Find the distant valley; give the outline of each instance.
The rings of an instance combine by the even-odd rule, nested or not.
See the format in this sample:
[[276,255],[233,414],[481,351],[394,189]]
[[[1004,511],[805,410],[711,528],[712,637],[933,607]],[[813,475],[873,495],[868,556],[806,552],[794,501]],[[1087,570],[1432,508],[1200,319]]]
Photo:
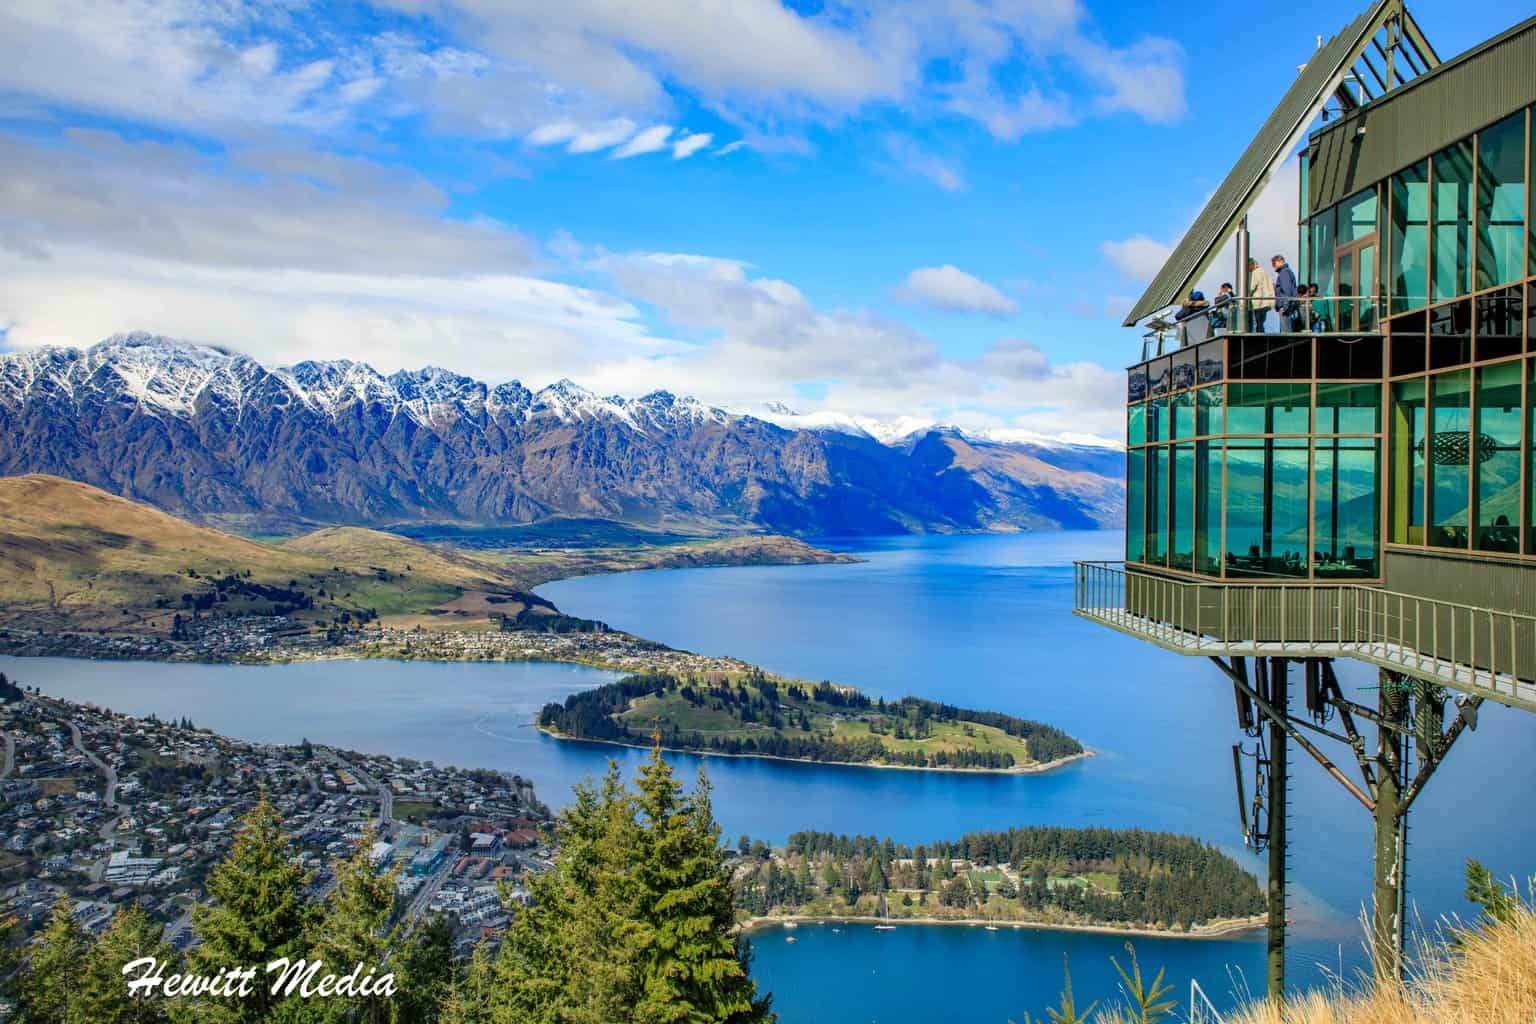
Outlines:
[[85,483],[201,523],[249,533],[295,533],[326,524],[408,530],[435,523],[450,529],[499,528],[571,519],[608,521],[695,535],[769,532],[802,536],[1083,528],[1117,525],[1124,515],[1123,456],[1115,450],[1077,445],[991,442],[950,429],[928,429],[884,440],[856,430],[788,427],[658,391],[638,398],[600,397],[565,380],[534,392],[514,381],[494,386],[439,368],[385,374],[343,359],[270,369],[243,355],[143,334],[115,336],[88,349],[40,348],[0,354],[0,475],[44,473]]

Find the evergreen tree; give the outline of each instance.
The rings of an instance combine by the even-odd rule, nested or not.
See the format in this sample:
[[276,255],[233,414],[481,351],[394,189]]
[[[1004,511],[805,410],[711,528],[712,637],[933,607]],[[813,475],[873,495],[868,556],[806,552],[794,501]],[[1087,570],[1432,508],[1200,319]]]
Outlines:
[[[363,964],[363,972],[382,966],[395,936],[388,924],[395,910],[395,882],[398,869],[380,872],[369,858],[376,834],[371,826],[365,829],[351,856],[335,865],[336,885],[326,899],[315,926],[310,955],[325,962],[321,972],[349,973],[356,964]],[[390,1019],[390,997],[372,995],[343,997],[311,1002],[321,1010],[320,1019],[353,1021],[362,1024],[386,1024]]]
[[744,941],[734,933],[734,911],[729,872],[722,856],[719,827],[713,818],[709,783],[702,768],[692,795],[684,796],[670,766],[656,747],[640,772],[638,801],[643,847],[638,873],[641,886],[641,918],[648,931],[644,954],[642,999],[635,1009],[636,1021],[688,1024],[695,1022],[731,1022],[735,1024],[773,1020],[767,996],[759,998],[749,972],[749,954]]
[[396,978],[396,994],[391,1004],[391,1024],[436,1024],[441,1020],[456,980],[453,952],[453,934],[451,926],[443,917],[435,915],[418,925],[416,929],[399,947],[398,952],[391,962]]
[[[294,859],[289,837],[283,832],[281,817],[265,797],[241,822],[228,856],[208,875],[206,889],[213,902],[195,907],[193,914],[194,931],[201,941],[188,958],[191,971],[212,976],[222,969],[254,965],[261,967],[280,957],[300,958],[304,955],[306,928],[311,916],[301,891],[310,879]],[[184,1004],[190,1019],[213,1024],[262,1024],[273,1019],[282,996],[270,994],[270,976],[267,984],[251,984],[251,995],[243,999],[207,998]]]
[[[502,943],[492,997],[498,1022],[522,1024],[610,1024],[630,1019],[626,1008],[632,1006],[636,995],[633,969],[638,931],[633,908],[632,860],[639,847],[632,799],[625,790],[616,763],[612,762],[599,788],[577,785],[574,800],[557,821],[558,856],[553,867],[530,882],[531,905],[515,918]],[[472,1009],[461,996],[458,1000],[464,1014]]]
[[84,1024],[78,1001],[79,977],[85,965],[89,942],[74,916],[74,904],[68,897],[62,897],[54,904],[50,922],[30,956],[28,969],[22,977],[18,995],[19,1020],[25,1024]]
[[163,939],[164,926],[150,920],[139,905],[130,905],[115,916],[108,928],[89,950],[79,983],[77,1001],[78,1019],[96,1024],[158,1024],[167,1020],[165,1000],[156,992],[130,993],[122,972],[124,966],[142,957],[153,957],[162,963],[173,962],[176,954]]
[[[493,1024],[492,1005],[493,990],[496,984],[496,973],[483,945],[477,945],[465,970],[451,985],[437,1017],[439,1024]],[[519,1022],[550,1018],[523,1017],[502,1015],[500,1019]]]
[[[503,943],[490,1000],[495,1024],[766,1024],[774,1019],[750,978],[745,942],[733,934],[734,905],[725,858],[704,780],[693,794],[685,796],[658,750],[641,770],[637,795],[627,790],[612,763],[599,789],[582,785],[558,824],[560,853],[553,867],[531,883],[532,905],[515,919]],[[460,994],[449,1001],[463,1021],[474,1024],[472,1000]]]

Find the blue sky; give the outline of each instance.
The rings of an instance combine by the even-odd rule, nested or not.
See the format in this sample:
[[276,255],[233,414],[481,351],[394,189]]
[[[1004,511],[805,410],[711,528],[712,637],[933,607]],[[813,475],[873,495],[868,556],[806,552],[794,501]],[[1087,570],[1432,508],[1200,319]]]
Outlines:
[[[957,422],[979,430],[1118,436],[1121,374],[1135,340],[1117,324],[1167,245],[1176,240],[1315,46],[1355,14],[1352,6],[1307,1],[1234,10],[1227,2],[960,0],[819,3],[571,0],[396,0],[351,4],[217,0],[13,0],[0,11],[0,327],[5,345],[87,344],[114,332],[140,328],[240,349],[270,363],[346,356],[389,370],[434,363],[495,382],[516,377],[535,387],[566,376],[598,391],[637,394],[659,386],[747,412],[777,401],[808,413]],[[1518,3],[1426,0],[1412,9],[1444,57],[1460,51],[1527,15]],[[1254,217],[1278,248],[1294,247],[1294,180],[1282,173]]]

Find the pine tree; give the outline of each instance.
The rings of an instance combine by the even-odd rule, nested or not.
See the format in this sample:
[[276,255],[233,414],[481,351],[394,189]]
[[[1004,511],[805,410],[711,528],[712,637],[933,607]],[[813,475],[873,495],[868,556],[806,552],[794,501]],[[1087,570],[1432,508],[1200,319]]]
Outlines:
[[30,958],[28,969],[21,979],[18,1002],[20,1012],[19,1019],[24,1024],[75,1024],[82,1021],[77,1003],[79,976],[85,964],[90,943],[75,918],[73,902],[67,897],[61,897],[54,904],[50,922]]
[[[613,764],[598,789],[582,785],[558,824],[560,853],[553,868],[532,881],[533,905],[517,916],[503,943],[490,1000],[495,1024],[767,1024],[774,1019],[749,976],[746,944],[733,934],[735,909],[726,862],[704,780],[693,795],[685,797],[658,749],[640,773],[638,796],[627,791]],[[477,1024],[472,999],[460,993],[449,1000],[457,1021]]]
[[559,855],[551,869],[535,877],[530,885],[531,905],[515,918],[502,943],[493,995],[497,1021],[525,1024],[616,1024],[627,1019],[636,997],[634,962],[639,927],[635,920],[633,867],[639,840],[632,797],[626,792],[616,765],[612,761],[599,789],[581,784],[557,825]]
[[164,927],[150,920],[138,905],[130,905],[115,916],[108,928],[89,950],[78,987],[77,1006],[80,1020],[98,1024],[158,1024],[168,1019],[165,1001],[157,992],[130,993],[122,973],[124,966],[142,957],[153,957],[162,963],[174,962],[175,953],[163,939]]
[[649,930],[643,963],[643,991],[634,1019],[649,1022],[731,1022],[735,1024],[773,1020],[767,996],[759,998],[749,972],[749,953],[743,940],[734,933],[734,907],[729,872],[722,856],[719,827],[713,818],[708,779],[701,768],[695,791],[686,798],[658,747],[640,772],[638,801],[643,842],[638,873],[642,888],[640,917]]
[[419,924],[413,933],[401,943],[391,963],[396,975],[396,994],[391,1004],[391,1024],[436,1024],[454,986],[456,979],[453,955],[453,929],[443,917],[435,915]]
[[[212,976],[222,969],[265,965],[280,957],[300,958],[304,955],[306,928],[311,916],[301,891],[310,879],[293,858],[290,838],[283,832],[281,817],[265,798],[242,820],[228,855],[208,876],[206,889],[213,902],[194,908],[193,925],[200,942],[188,959],[191,971]],[[191,1019],[215,1024],[261,1024],[273,1019],[282,996],[270,994],[271,982],[276,977],[259,975],[246,998],[208,998],[184,1004]]]
[[[369,857],[376,838],[371,826],[365,829],[351,856],[335,865],[336,885],[326,899],[315,926],[310,955],[325,962],[321,972],[349,973],[359,963],[365,972],[383,965],[395,935],[389,924],[395,908],[395,883],[398,869],[380,873]],[[365,997],[351,996],[325,1000],[320,1006],[322,1019],[355,1021],[361,1024],[386,1024],[390,1019],[390,997],[373,995]]]
[[[522,1022],[536,1019],[502,1014],[493,1017],[492,1004],[497,974],[483,945],[477,945],[465,970],[452,984],[436,1018],[440,1024],[489,1024],[501,1020]],[[410,1019],[402,1017],[402,1022]]]

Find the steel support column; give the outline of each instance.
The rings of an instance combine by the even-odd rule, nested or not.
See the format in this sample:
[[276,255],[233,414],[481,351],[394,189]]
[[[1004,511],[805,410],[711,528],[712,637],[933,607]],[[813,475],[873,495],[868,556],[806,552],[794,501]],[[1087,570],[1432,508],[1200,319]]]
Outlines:
[[1376,766],[1377,788],[1375,813],[1373,918],[1372,927],[1372,957],[1375,976],[1379,981],[1396,983],[1402,976],[1404,941],[1403,902],[1405,887],[1405,815],[1401,813],[1406,758],[1404,732],[1410,720],[1410,695],[1407,679],[1384,668],[1380,673],[1378,707],[1384,727],[1378,729]]
[[[1269,747],[1270,765],[1268,801],[1267,971],[1267,994],[1272,1001],[1283,1002],[1285,977],[1287,822],[1288,761],[1288,734],[1281,717],[1272,717],[1269,723]],[[1288,714],[1288,665],[1284,658],[1270,658],[1267,701],[1281,716]]]

